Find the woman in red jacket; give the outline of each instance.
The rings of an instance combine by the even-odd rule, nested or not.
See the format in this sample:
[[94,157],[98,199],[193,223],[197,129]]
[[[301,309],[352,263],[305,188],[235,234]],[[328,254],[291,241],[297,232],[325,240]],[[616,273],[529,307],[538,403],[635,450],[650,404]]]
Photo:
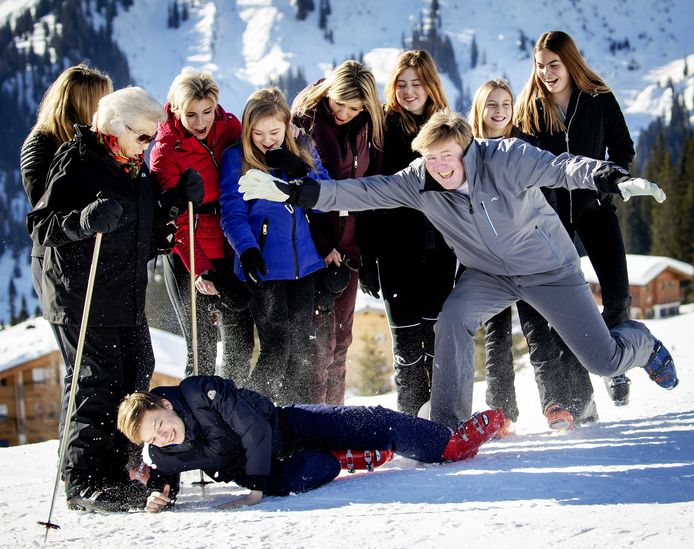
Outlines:
[[[237,384],[244,385],[249,374],[253,342],[253,324],[248,308],[248,297],[245,288],[233,272],[233,250],[226,241],[220,224],[219,179],[221,153],[241,136],[241,124],[233,114],[225,112],[218,103],[219,89],[209,72],[185,68],[174,80],[169,90],[166,105],[167,119],[159,126],[157,140],[151,154],[152,171],[163,190],[174,188],[185,170],[192,168],[202,175],[204,187],[203,204],[195,210],[194,258],[198,341],[199,375],[215,375],[218,328],[221,335],[223,351],[221,376],[235,379]],[[165,258],[164,265],[166,288],[186,339],[188,351],[186,375],[192,375],[192,355],[190,299],[190,258],[188,213],[183,211],[178,218],[173,253]]]
[[[383,113],[372,73],[363,64],[349,60],[339,65],[328,77],[309,86],[296,98],[292,110],[294,124],[303,129],[312,137],[321,159],[331,178],[339,180],[378,173],[380,166],[380,152],[383,147]],[[349,266],[349,282],[342,292],[335,297],[333,310],[329,311],[318,309],[314,317],[316,332],[316,352],[311,379],[312,402],[343,405],[345,388],[346,354],[352,339],[352,326],[358,282],[357,272],[361,259],[361,251],[357,239],[358,224],[356,214],[345,211],[317,213],[311,215],[311,232],[318,251],[328,267],[333,263],[336,267]]]

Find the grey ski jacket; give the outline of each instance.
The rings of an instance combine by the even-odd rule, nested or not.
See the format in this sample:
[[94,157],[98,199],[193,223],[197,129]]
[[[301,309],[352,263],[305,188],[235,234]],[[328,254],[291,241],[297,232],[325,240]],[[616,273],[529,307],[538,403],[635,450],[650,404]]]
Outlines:
[[[393,175],[334,181],[321,181],[319,195],[315,208],[321,210],[360,210],[406,206],[422,211],[442,234],[462,264],[494,275],[511,276],[531,275],[571,266],[578,269],[579,259],[575,248],[554,210],[549,207],[540,187],[562,187],[570,189],[598,189],[592,173],[607,163],[566,153],[557,157],[518,139],[500,140],[473,140],[464,154],[463,161],[469,196],[459,190],[445,190],[427,173],[423,158],[416,159],[408,167]],[[611,189],[599,188],[604,192],[619,192],[616,185]]]

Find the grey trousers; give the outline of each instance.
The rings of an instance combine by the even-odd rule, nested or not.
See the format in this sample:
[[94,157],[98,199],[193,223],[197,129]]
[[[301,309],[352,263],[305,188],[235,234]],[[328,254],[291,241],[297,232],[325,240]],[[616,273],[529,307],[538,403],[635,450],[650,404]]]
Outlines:
[[654,339],[643,323],[629,320],[620,324],[610,331],[606,326],[582,274],[576,265],[534,275],[508,276],[493,275],[474,269],[466,270],[445,302],[435,327],[435,354],[432,375],[431,420],[453,427],[471,416],[474,375],[474,336],[482,324],[510,305],[521,299],[536,309],[557,332],[587,370],[597,375],[611,377],[624,373],[631,367],[644,367],[653,351]]

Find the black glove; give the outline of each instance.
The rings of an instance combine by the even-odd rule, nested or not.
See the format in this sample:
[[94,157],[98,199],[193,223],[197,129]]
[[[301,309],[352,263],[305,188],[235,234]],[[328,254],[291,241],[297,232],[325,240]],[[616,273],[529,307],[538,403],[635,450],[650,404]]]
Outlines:
[[235,311],[243,310],[247,307],[250,300],[250,295],[247,286],[242,283],[231,269],[223,268],[215,268],[201,275],[203,279],[211,281],[215,286],[219,294],[220,300],[220,305]]
[[258,248],[252,247],[244,251],[240,257],[240,261],[246,280],[250,285],[257,286],[261,286],[262,282],[262,276],[267,275],[267,266],[262,255],[262,254]]
[[299,157],[288,150],[284,148],[276,148],[266,152],[265,156],[265,160],[268,166],[272,168],[285,170],[289,179],[296,179],[306,176],[309,172],[309,168],[305,162]]
[[377,263],[375,259],[366,258],[362,258],[362,264],[359,270],[359,282],[361,290],[365,293],[375,298],[379,299],[380,297],[379,293],[380,287]]
[[176,186],[181,200],[187,203],[188,201],[192,202],[194,207],[198,207],[203,203],[204,195],[204,188],[202,178],[199,172],[191,168],[187,168],[181,175]]
[[167,223],[154,229],[154,247],[157,255],[164,255],[169,253],[175,244],[174,238],[173,237],[177,230],[176,224],[171,223]]
[[629,172],[620,166],[612,163],[606,163],[592,173],[593,180],[598,190],[605,193],[620,194],[620,191],[617,184],[631,178],[630,177]]
[[87,206],[80,212],[80,229],[85,236],[90,236],[97,233],[109,233],[117,229],[123,212],[123,208],[116,200],[109,198],[98,198]]

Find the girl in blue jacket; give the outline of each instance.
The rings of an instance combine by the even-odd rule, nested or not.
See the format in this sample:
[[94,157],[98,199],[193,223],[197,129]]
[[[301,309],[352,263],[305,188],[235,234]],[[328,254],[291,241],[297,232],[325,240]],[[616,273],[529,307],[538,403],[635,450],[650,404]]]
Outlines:
[[256,91],[249,97],[243,113],[241,142],[224,151],[220,184],[221,222],[224,233],[236,252],[235,269],[237,276],[248,284],[251,294],[250,310],[258,330],[260,345],[260,355],[249,382],[250,387],[279,403],[308,402],[308,366],[311,353],[312,316],[314,301],[314,273],[326,266],[314,246],[305,212],[302,208],[262,200],[244,201],[238,191],[238,180],[249,168],[255,168],[286,180],[307,175],[318,178],[326,175],[314,148],[307,139],[295,140],[289,127],[291,115],[286,100],[278,89],[270,88]]

